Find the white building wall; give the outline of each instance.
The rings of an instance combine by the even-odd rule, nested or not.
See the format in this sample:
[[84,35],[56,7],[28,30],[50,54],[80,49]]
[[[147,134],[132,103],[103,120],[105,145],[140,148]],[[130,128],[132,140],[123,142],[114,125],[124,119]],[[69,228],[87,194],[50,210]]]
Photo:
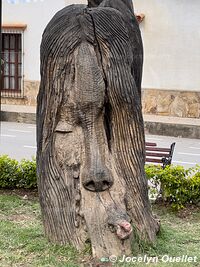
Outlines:
[[82,1],[62,0],[44,0],[43,2],[37,1],[38,2],[31,1],[27,3],[10,4],[3,0],[3,24],[27,24],[27,28],[24,32],[24,79],[29,80],[38,81],[40,78],[40,73],[39,69],[40,63],[40,46],[42,34],[47,24],[56,12],[63,8],[66,4],[79,3]]
[[[200,0],[134,0],[134,4],[136,13],[144,13],[146,16],[144,21],[141,25],[145,51],[145,59],[143,81],[143,88],[149,88],[160,89],[200,91],[200,77],[199,73],[200,67],[200,15],[199,17],[200,4]],[[25,80],[40,80],[39,67],[39,50],[42,33],[46,25],[55,13],[66,5],[77,3],[86,3],[86,0],[45,0],[42,2],[30,2],[26,4],[9,4],[3,1],[3,23],[17,23],[28,24],[24,34],[24,62]]]
[[144,88],[180,90],[200,91],[200,10],[200,0],[134,0],[135,11],[146,15],[144,22],[142,22],[141,27],[144,44],[145,56],[143,83]]

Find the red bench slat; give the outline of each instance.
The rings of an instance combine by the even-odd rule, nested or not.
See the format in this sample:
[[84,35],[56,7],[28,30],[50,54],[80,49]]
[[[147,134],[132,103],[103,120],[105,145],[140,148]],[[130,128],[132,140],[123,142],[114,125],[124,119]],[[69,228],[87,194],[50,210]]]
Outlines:
[[158,153],[152,153],[146,152],[146,156],[155,157],[167,157],[168,159],[169,155],[170,154]]
[[167,148],[163,148],[151,147],[145,147],[146,152],[147,151],[151,151],[164,152],[170,152],[171,150]]
[[145,141],[145,146],[151,146],[152,147],[153,146],[154,147],[158,145],[156,143],[146,142]]
[[145,161],[148,162],[159,163],[163,163],[162,160],[158,159],[148,158],[147,157]]

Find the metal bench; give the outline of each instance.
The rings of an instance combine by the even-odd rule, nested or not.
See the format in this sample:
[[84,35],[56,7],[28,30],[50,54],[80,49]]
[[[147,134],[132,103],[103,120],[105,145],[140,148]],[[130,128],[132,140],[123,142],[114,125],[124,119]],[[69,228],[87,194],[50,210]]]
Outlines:
[[155,143],[146,142],[145,145],[146,154],[146,158],[145,162],[148,163],[157,163],[162,164],[162,168],[164,169],[167,165],[171,165],[173,155],[175,146],[175,143],[172,143],[170,147],[171,148],[165,148],[157,147],[157,144]]

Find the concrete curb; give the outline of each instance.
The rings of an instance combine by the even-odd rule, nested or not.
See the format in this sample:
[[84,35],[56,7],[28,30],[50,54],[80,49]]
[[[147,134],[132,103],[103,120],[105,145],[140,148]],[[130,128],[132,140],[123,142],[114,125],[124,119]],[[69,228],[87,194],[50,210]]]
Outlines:
[[[196,121],[191,119],[191,123],[187,121],[185,124],[180,122],[184,122],[184,120],[179,120],[179,122],[177,118],[177,122],[176,124],[173,120],[169,124],[169,119],[163,118],[162,122],[159,117],[157,122],[156,120],[157,118],[155,115],[155,121],[152,121],[152,118],[148,120],[148,116],[144,116],[145,124],[145,130],[146,134],[159,135],[178,137],[187,138],[200,139],[200,124],[196,123]],[[1,119],[2,121],[13,122],[25,123],[34,124],[36,123],[36,114],[31,112],[24,112],[18,111],[20,112],[14,111],[2,110],[1,113]],[[192,124],[192,121],[194,121],[194,124]]]
[[146,134],[159,135],[169,136],[187,138],[196,139],[200,139],[200,126],[196,125],[192,125],[176,124],[172,123],[158,122],[146,121],[145,124],[145,132]]
[[1,111],[1,121],[13,122],[26,123],[31,124],[35,124],[36,122],[36,114],[34,113],[15,112],[3,111]]

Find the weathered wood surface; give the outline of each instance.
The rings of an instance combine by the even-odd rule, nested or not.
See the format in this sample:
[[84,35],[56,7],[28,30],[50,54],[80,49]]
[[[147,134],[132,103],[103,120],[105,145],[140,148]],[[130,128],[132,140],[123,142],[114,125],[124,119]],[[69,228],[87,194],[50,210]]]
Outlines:
[[87,240],[91,240],[94,257],[103,257],[113,255],[130,254],[133,236],[132,231],[137,229],[141,237],[153,241],[159,228],[158,222],[153,218],[148,198],[147,183],[144,172],[145,153],[144,129],[141,108],[141,85],[143,54],[141,36],[137,21],[133,14],[132,0],[108,0],[102,1],[90,0],[89,8],[83,5],[73,5],[65,8],[57,13],[49,23],[43,35],[41,47],[41,83],[38,97],[37,120],[37,167],[39,192],[44,226],[46,234],[51,241],[63,244],[70,243],[80,250],[84,247]]

